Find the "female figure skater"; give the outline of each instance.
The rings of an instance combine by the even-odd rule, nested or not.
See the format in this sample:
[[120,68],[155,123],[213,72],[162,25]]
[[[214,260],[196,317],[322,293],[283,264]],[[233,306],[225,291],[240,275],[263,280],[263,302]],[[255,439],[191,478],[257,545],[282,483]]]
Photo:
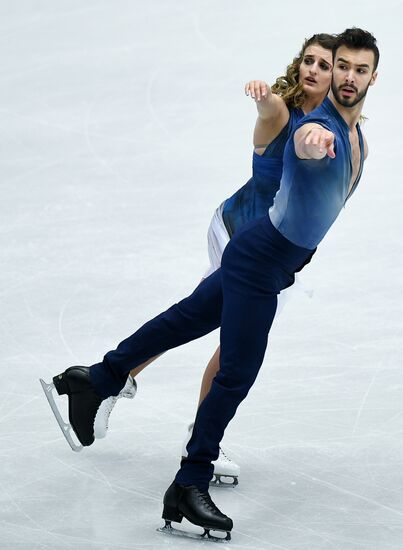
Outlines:
[[[222,203],[215,211],[208,232],[208,252],[211,265],[203,277],[208,276],[220,267],[222,254],[228,242],[235,232],[247,222],[265,215],[273,203],[274,197],[279,188],[282,171],[282,161],[285,143],[299,120],[322,103],[330,87],[332,67],[332,49],[335,43],[336,36],[327,34],[315,34],[304,42],[300,52],[287,68],[285,76],[279,77],[271,88],[266,82],[258,80],[251,81],[245,85],[245,93],[255,100],[258,114],[254,132],[253,174],[251,179],[233,195]],[[104,400],[98,410],[94,425],[94,434],[97,439],[105,437],[108,427],[108,419],[115,404],[120,397],[134,398],[137,388],[135,378],[145,367],[156,359],[155,357],[131,371],[125,386],[118,396],[112,396]],[[213,483],[231,485],[238,484],[239,466],[234,462],[220,449],[219,459],[215,461]],[[198,405],[203,401],[210,389],[212,381],[219,369],[220,348],[218,347],[207,366],[203,376]],[[182,456],[186,456],[186,446],[191,436],[193,424],[190,424],[183,448]],[[279,297],[278,313],[282,308],[286,291],[282,291]]]

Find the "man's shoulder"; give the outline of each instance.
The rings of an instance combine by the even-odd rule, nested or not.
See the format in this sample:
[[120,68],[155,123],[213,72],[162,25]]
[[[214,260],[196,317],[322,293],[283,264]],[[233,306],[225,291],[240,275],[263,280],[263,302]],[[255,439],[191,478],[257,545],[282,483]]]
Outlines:
[[328,130],[332,131],[336,128],[336,123],[329,113],[325,112],[318,112],[316,110],[304,116],[297,124],[295,129],[297,130],[302,127],[308,125],[318,125]]
[[321,126],[333,132],[337,127],[337,117],[330,101],[328,98],[325,98],[321,105],[317,107],[298,121],[298,128],[306,124],[316,124]]

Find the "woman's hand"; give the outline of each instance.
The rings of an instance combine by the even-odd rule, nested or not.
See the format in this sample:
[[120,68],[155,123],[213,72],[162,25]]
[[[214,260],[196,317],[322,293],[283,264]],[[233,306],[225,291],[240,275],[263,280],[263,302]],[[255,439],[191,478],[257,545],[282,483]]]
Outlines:
[[270,87],[265,81],[259,80],[252,80],[245,85],[245,95],[250,96],[257,101],[261,101],[261,99],[266,99],[271,91]]

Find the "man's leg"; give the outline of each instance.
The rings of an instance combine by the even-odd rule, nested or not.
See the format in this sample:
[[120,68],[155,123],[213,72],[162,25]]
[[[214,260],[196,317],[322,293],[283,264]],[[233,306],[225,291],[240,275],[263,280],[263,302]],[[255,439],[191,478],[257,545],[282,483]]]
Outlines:
[[277,295],[280,291],[293,283],[295,270],[299,269],[310,257],[312,252],[295,246],[279,234],[273,227],[267,217],[248,226],[232,238],[224,253],[221,268],[222,276],[223,302],[220,339],[221,343],[220,369],[213,381],[211,389],[200,406],[197,414],[192,436],[187,447],[188,457],[182,460],[181,467],[175,479],[178,484],[186,486],[195,485],[202,491],[206,491],[213,472],[211,462],[217,459],[219,451],[219,445],[227,425],[234,415],[238,406],[245,397],[255,380],[264,357],[268,334],[277,308]]
[[146,361],[150,358],[200,337],[219,327],[221,318],[222,298],[221,271],[219,269],[199,284],[192,294],[145,324],[132,335],[120,343],[116,349],[107,353],[104,358],[103,362],[92,366],[90,372],[92,384],[99,395],[104,398],[110,395],[117,395],[124,385],[130,370]]
[[223,267],[223,292],[224,298],[220,339],[221,343],[220,369],[212,383],[211,388],[198,409],[192,436],[187,447],[188,457],[182,461],[181,468],[176,477],[176,482],[183,485],[196,485],[201,491],[206,491],[214,469],[211,462],[217,460],[219,453],[219,445],[226,427],[235,414],[238,406],[245,397],[255,380],[263,360],[269,331],[275,314],[277,303],[277,296],[275,292],[250,295],[246,290],[233,280],[230,285],[224,275],[225,269]]
[[213,473],[212,461],[216,460],[219,454],[219,445],[227,425],[234,415],[239,404],[246,396],[256,377],[263,359],[268,335],[276,309],[279,283],[285,286],[292,283],[292,275],[282,274],[278,264],[274,264],[267,254],[270,247],[264,246],[267,237],[259,224],[255,224],[242,234],[234,236],[224,253],[222,264],[222,278],[223,300],[220,341],[221,346],[220,369],[213,381],[211,388],[199,407],[191,437],[187,447],[188,456],[182,459],[181,466],[174,481],[165,493],[163,515],[168,531],[172,521],[179,521],[185,516],[189,521],[206,529],[213,528],[226,532],[229,539],[233,521],[216,508],[208,492],[208,485]]
[[106,354],[103,361],[89,368],[80,366],[71,367],[53,378],[53,385],[43,384],[43,388],[61,429],[72,448],[76,451],[76,446],[70,437],[66,437],[65,427],[53,399],[49,399],[54,385],[59,395],[67,394],[69,399],[69,416],[70,424],[82,446],[90,446],[94,440],[94,422],[102,401],[112,395],[118,395],[125,384],[128,374],[132,368],[163,352],[205,335],[218,327],[221,320],[222,297],[221,273],[219,269],[200,284],[191,295],[173,306],[144,325],[131,336],[119,344],[117,349]]

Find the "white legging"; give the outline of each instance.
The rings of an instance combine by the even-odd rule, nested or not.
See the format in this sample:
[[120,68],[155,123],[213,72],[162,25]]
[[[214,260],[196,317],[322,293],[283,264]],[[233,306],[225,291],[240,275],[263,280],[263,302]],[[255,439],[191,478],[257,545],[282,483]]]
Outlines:
[[[221,266],[221,260],[224,250],[230,239],[230,237],[224,224],[222,214],[224,203],[222,203],[215,211],[209,226],[207,235],[208,247],[208,252],[210,263],[209,267],[202,277],[205,278],[209,276]],[[312,290],[305,288],[298,275],[296,273],[294,285],[284,290],[279,294],[276,315],[280,314],[290,294],[297,290],[301,291],[311,297],[313,293]]]

